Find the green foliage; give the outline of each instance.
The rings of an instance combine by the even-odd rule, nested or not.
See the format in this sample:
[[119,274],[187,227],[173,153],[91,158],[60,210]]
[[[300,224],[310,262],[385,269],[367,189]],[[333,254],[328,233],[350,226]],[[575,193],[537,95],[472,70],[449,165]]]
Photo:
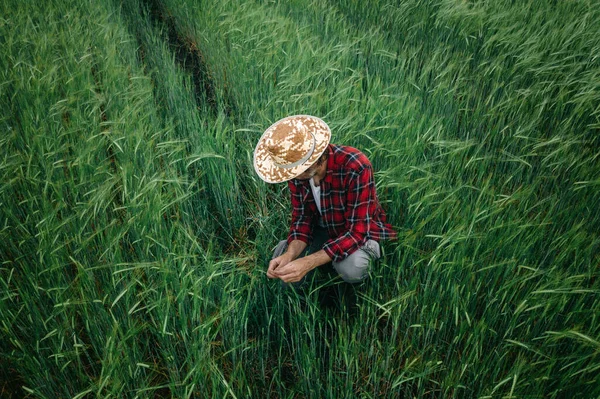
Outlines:
[[[0,352],[5,369],[0,378],[19,377],[11,386],[34,397],[418,397],[465,397],[599,397],[600,343],[598,263],[600,246],[598,131],[600,127],[600,9],[592,2],[478,2],[447,0],[369,1],[145,0],[86,2],[5,2],[0,5],[0,108],[1,144],[0,231]],[[384,245],[386,255],[367,283],[357,288],[357,309],[350,311],[345,302],[355,290],[322,274],[303,294],[285,291],[264,275],[271,248],[286,234],[289,209],[286,186],[260,182],[252,169],[252,151],[263,130],[275,120],[297,112],[322,116],[332,128],[334,141],[364,150],[375,166],[378,194],[400,239]],[[326,291],[338,295],[333,308],[322,303]]]

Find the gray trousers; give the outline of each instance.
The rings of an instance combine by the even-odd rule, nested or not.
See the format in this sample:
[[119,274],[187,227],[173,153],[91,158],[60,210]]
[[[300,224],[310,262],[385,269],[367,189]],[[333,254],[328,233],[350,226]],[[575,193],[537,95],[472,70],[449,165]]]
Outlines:
[[[374,240],[368,240],[362,247],[341,261],[330,263],[345,282],[352,283],[356,283],[360,282],[366,278],[372,263],[376,260],[380,258],[381,254],[380,246],[378,242]],[[299,257],[304,257],[320,250],[329,237],[325,229],[320,227],[315,227],[313,234],[313,242],[303,251]],[[287,250],[287,240],[281,240],[275,248],[273,254],[273,258],[280,256]],[[299,282],[293,285],[301,285],[307,277],[313,273],[315,268]]]

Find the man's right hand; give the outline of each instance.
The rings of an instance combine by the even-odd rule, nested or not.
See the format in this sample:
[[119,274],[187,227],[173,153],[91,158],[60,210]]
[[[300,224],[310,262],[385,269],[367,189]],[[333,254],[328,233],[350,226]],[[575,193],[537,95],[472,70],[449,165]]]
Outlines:
[[267,272],[267,277],[272,278],[280,278],[273,273],[277,268],[282,267],[286,265],[298,257],[304,250],[307,246],[307,244],[300,240],[294,240],[290,242],[285,253],[271,260]]
[[267,277],[272,278],[278,278],[273,273],[276,268],[284,266],[290,262],[294,259],[292,255],[288,252],[286,252],[280,256],[275,258],[270,261],[269,266],[267,272]]

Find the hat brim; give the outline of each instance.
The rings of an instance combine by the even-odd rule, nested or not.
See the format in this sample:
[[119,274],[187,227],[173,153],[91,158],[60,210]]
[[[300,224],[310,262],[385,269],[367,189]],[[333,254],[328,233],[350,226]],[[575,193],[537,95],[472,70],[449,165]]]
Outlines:
[[[295,115],[281,119],[270,126],[262,135],[255,148],[253,161],[254,167],[256,172],[262,180],[268,183],[281,183],[293,179],[302,173],[316,162],[326,149],[331,139],[331,131],[328,125],[322,119],[308,115]],[[309,128],[315,139],[315,147],[313,152],[309,158],[303,163],[297,166],[290,168],[284,168],[276,165],[266,148],[265,144],[265,140],[279,124],[290,119],[299,119]]]

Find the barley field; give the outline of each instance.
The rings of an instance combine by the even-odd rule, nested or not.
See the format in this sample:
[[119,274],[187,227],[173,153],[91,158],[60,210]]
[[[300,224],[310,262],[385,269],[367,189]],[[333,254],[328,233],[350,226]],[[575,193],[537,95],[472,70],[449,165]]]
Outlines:
[[[0,398],[600,398],[600,3],[595,0],[554,1],[384,0],[67,0],[59,1],[3,0],[0,9]],[[365,283],[354,287],[322,272],[303,293],[284,289],[264,274],[274,246],[287,235],[290,207],[286,184],[267,185],[253,172],[252,153],[258,138],[272,122],[295,113],[322,117],[332,129],[333,143],[359,147],[373,162],[379,198],[399,238],[383,244],[384,255]]]

